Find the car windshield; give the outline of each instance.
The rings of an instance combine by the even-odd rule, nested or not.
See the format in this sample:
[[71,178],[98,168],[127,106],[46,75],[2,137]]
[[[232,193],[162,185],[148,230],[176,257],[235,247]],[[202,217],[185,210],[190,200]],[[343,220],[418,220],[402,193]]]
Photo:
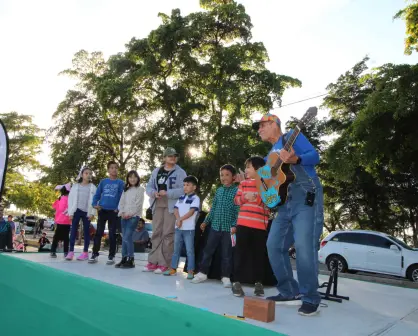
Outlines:
[[394,241],[400,245],[404,248],[410,250],[414,250],[413,248],[409,246],[399,239],[392,236],[388,236],[390,239]]

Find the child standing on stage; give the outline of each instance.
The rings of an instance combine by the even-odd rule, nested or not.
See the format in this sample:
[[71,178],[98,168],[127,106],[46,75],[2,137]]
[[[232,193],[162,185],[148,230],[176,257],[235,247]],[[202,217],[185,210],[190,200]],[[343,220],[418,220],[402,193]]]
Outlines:
[[90,223],[93,217],[96,216],[96,209],[92,207],[93,198],[96,192],[96,186],[91,183],[92,175],[92,170],[86,167],[81,170],[81,173],[77,183],[72,187],[69,196],[68,214],[72,222],[70,240],[70,251],[65,260],[72,260],[74,257],[74,247],[80,220],[83,220],[84,242],[84,246],[83,253],[76,259],[84,261],[88,259],[88,250],[90,243],[90,236],[89,231],[90,227]]
[[236,233],[236,224],[239,207],[234,204],[234,198],[239,188],[233,183],[236,175],[236,170],[234,166],[228,164],[220,167],[220,180],[223,185],[217,189],[210,212],[201,227],[203,231],[207,226],[211,227],[206,245],[203,252],[203,256],[200,267],[200,271],[192,281],[195,284],[206,281],[213,255],[220,243],[222,247],[222,263],[221,268],[222,282],[224,287],[228,288],[232,287],[230,279],[232,269],[232,248],[231,235]]
[[194,276],[195,264],[194,241],[196,220],[200,207],[200,198],[195,193],[198,183],[197,177],[192,176],[188,176],[183,180],[184,188],[184,194],[177,202],[174,209],[174,214],[176,218],[175,231],[174,251],[171,264],[171,268],[164,272],[163,274],[168,276],[176,274],[182,248],[184,243],[186,248],[188,267],[188,275],[187,279],[191,280]]
[[98,260],[99,252],[101,245],[101,241],[107,221],[109,232],[109,245],[110,245],[107,265],[113,265],[116,252],[116,229],[119,221],[118,214],[118,206],[124,187],[124,182],[118,178],[118,165],[115,161],[110,161],[107,166],[109,178],[104,179],[101,181],[93,198],[92,206],[98,210],[98,218],[96,234],[95,234],[93,250],[89,263],[96,263]]
[[133,234],[137,227],[139,220],[142,215],[143,206],[145,189],[140,184],[140,177],[136,171],[130,171],[127,175],[125,188],[119,203],[119,216],[123,219],[121,224],[123,237],[122,244],[122,260],[114,267],[121,268],[135,268],[134,257],[134,249]]
[[59,241],[64,241],[64,256],[66,257],[68,253],[69,243],[69,234],[71,225],[71,221],[68,215],[68,196],[71,189],[71,185],[69,183],[63,186],[58,186],[54,189],[60,190],[61,195],[58,200],[56,200],[52,207],[56,210],[55,219],[56,227],[51,248],[51,258],[57,258],[56,251]]
[[236,242],[234,264],[234,282],[232,287],[232,291],[235,296],[243,296],[245,295],[240,282],[255,283],[254,295],[259,296],[264,296],[263,282],[265,271],[265,263],[268,262],[266,245],[267,239],[268,215],[268,211],[263,204],[260,196],[257,191],[256,185],[257,169],[264,166],[266,161],[261,157],[251,157],[245,162],[246,167],[245,171],[247,179],[240,183],[235,199],[235,204],[240,206],[237,223]]

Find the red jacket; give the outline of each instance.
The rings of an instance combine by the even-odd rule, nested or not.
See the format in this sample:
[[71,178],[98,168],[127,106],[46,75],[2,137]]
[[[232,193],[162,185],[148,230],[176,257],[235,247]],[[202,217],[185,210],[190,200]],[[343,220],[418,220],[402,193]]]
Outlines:
[[55,222],[56,224],[67,225],[71,225],[71,222],[69,216],[67,215],[68,207],[68,196],[61,196],[60,199],[56,200],[53,205],[53,207],[56,211],[55,218]]

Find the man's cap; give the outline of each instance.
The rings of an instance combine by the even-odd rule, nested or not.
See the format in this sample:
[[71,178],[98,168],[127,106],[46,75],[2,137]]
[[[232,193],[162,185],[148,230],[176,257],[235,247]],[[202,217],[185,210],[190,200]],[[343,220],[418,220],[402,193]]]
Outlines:
[[179,155],[175,149],[171,147],[169,147],[165,149],[163,155],[164,157],[171,156],[179,156]]
[[269,121],[273,121],[278,125],[280,126],[281,125],[281,121],[280,120],[276,115],[268,113],[263,116],[262,117],[258,122],[254,122],[252,125],[252,128],[257,131],[259,128],[260,123],[263,122]]

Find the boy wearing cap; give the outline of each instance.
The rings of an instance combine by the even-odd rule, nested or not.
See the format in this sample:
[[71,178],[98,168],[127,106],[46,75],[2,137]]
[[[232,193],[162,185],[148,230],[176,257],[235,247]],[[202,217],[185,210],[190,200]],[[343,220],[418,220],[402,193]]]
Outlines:
[[[290,152],[282,150],[292,131],[284,135],[281,130],[280,120],[276,115],[268,114],[262,117],[260,121],[253,124],[253,128],[257,130],[262,140],[272,144],[271,152],[277,152],[282,161],[289,164],[296,177],[295,181],[290,184],[288,197],[285,204],[280,207],[273,221],[267,242],[267,246],[270,263],[278,282],[279,295],[267,298],[274,301],[278,304],[291,305],[300,305],[299,314],[309,316],[317,314],[321,298],[318,292],[318,264],[317,247],[323,228],[323,196],[322,187],[314,167],[319,163],[319,154],[303,134],[299,134]],[[294,279],[289,257],[288,250],[294,244],[298,252],[297,265],[298,282]]]
[[181,167],[177,165],[178,155],[177,151],[170,147],[164,150],[164,161],[162,166],[155,169],[152,174],[146,188],[146,192],[149,197],[153,215],[152,222],[153,226],[152,245],[152,250],[149,254],[148,259],[148,263],[143,270],[145,272],[153,272],[156,274],[161,274],[168,270],[170,265],[174,249],[174,236],[176,219],[174,213],[174,207],[177,201],[183,194],[183,180],[187,177],[186,173]]

